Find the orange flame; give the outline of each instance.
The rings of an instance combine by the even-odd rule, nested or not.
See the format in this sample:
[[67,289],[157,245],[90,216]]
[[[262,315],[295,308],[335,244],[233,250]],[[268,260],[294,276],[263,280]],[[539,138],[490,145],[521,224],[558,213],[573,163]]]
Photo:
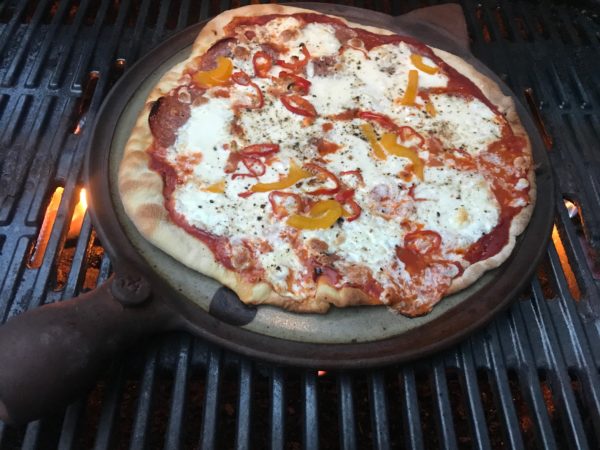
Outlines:
[[43,259],[57,214],[64,190],[62,187],[57,187],[54,192],[46,209],[44,216],[32,254],[28,263],[28,267],[35,269],[41,267]]
[[74,239],[78,237],[81,230],[82,223],[87,209],[87,203],[86,190],[82,188],[79,195],[79,201],[76,205],[74,211],[71,221],[67,238],[70,239]]
[[557,228],[555,225],[552,232],[552,239],[558,255],[568,286],[570,293],[575,300],[580,300],[581,296],[581,292],[577,282],[575,274],[571,266],[563,243]]

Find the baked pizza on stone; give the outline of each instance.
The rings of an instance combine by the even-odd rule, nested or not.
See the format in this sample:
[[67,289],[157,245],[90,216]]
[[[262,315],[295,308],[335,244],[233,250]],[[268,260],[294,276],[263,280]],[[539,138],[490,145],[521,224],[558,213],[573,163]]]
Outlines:
[[297,312],[326,312],[331,306],[382,305],[407,316],[426,315],[441,299],[474,283],[484,272],[506,261],[530,217],[536,195],[530,144],[511,100],[497,85],[460,58],[409,37],[308,10],[278,5],[253,5],[221,13],[200,31],[188,59],[172,68],[152,90],[127,143],[119,171],[119,191],[127,214],[145,238],[184,264],[230,287],[247,304],[272,304]]

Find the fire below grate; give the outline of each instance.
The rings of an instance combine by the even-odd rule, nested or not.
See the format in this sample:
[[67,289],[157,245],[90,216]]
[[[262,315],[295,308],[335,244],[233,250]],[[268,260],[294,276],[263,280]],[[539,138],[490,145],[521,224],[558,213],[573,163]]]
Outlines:
[[[375,371],[328,373],[276,368],[242,358],[182,333],[155,338],[108,365],[92,392],[53,416],[17,428],[0,424],[0,449],[227,448],[381,448],[600,448],[600,107],[600,8],[596,2],[552,3],[544,1],[480,2],[463,0],[473,51],[511,86],[536,119],[558,181],[559,198],[553,235],[546,256],[527,292],[484,330],[444,353],[412,364]],[[80,168],[91,121],[112,84],[141,55],[173,33],[222,10],[248,2],[186,1],[30,1],[0,3],[0,316],[3,320],[42,304],[60,301],[95,287],[109,276],[111,268],[85,212],[85,197],[81,195]],[[434,2],[367,0],[348,3],[397,15]]]

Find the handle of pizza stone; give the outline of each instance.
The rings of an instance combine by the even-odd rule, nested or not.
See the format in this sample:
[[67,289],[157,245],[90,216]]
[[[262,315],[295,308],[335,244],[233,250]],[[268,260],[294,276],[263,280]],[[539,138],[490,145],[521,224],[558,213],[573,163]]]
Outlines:
[[405,14],[394,18],[394,21],[419,39],[426,40],[428,44],[454,53],[458,53],[469,52],[469,37],[464,12],[461,5],[453,3],[432,6],[417,9]]
[[145,335],[161,330],[171,328],[171,312],[157,299],[153,299],[148,285],[142,278],[114,277],[95,290],[72,299],[40,307],[12,319],[0,328],[0,419],[8,423],[21,424],[38,418],[51,411],[64,406],[88,390],[92,385],[107,359]]

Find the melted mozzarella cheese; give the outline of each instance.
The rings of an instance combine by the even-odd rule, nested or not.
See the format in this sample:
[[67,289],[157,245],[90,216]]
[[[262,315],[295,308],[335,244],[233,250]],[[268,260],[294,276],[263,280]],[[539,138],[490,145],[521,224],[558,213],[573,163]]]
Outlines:
[[215,182],[223,178],[223,171],[229,152],[223,148],[223,144],[231,140],[231,135],[229,131],[229,124],[234,116],[229,102],[225,100],[213,99],[208,104],[192,108],[189,120],[178,130],[176,142],[169,151],[168,157],[174,162],[179,155],[183,156],[198,152],[202,154],[201,164],[195,168],[195,174],[208,183]]
[[435,135],[447,146],[457,148],[463,146],[470,154],[475,155],[486,150],[491,142],[498,140],[501,136],[501,127],[493,111],[478,99],[472,99],[451,95],[432,95],[431,98],[437,113],[435,117],[427,123],[423,124],[423,129]]
[[330,249],[342,258],[344,262],[365,265],[371,269],[374,277],[383,279],[384,270],[395,260],[395,247],[402,244],[404,233],[398,223],[375,216],[367,216],[363,219],[344,223],[343,227],[335,226],[325,230],[310,230],[303,233],[303,237],[306,241],[313,238],[319,239],[327,243]]
[[291,40],[285,43],[290,50],[290,55],[295,55],[300,56],[301,52],[301,44],[305,45],[307,49],[312,57],[318,57],[337,54],[341,45],[339,41],[335,36],[335,29],[330,24],[310,23],[301,30],[300,33]]
[[499,205],[488,184],[481,174],[474,172],[459,171],[451,168],[426,168],[425,173],[425,180],[414,189],[415,201],[418,220],[424,224],[425,228],[438,232],[443,238],[443,244],[449,248],[463,248],[475,242],[483,235],[489,232],[499,223]]
[[[279,238],[274,238],[274,244],[272,251],[259,254],[258,258],[267,275],[267,277],[279,292],[284,292],[288,290],[288,280],[290,277],[294,278],[306,276],[307,269],[302,263],[293,249],[290,244]],[[287,295],[293,298],[302,295],[302,292],[297,292],[300,290],[295,290],[295,292],[288,292]]]
[[320,77],[318,76],[311,79],[310,99],[318,112],[322,115],[332,115],[337,114],[353,107],[355,102],[354,99],[347,93],[352,92],[354,79],[349,76],[339,76]]

